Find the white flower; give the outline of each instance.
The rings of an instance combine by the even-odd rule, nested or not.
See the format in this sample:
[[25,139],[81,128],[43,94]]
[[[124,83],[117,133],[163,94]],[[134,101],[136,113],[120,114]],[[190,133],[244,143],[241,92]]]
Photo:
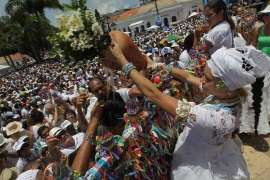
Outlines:
[[84,25],[82,19],[79,14],[75,13],[73,14],[72,14],[68,20],[67,24],[66,24],[68,28],[72,31],[79,31],[84,29]]
[[[93,13],[89,10],[85,10],[85,11],[79,9],[76,11],[72,11],[70,14],[66,15],[59,16],[58,19],[60,32],[56,34],[60,40],[61,38],[60,42],[63,41],[69,44],[71,48],[75,51],[79,51],[83,52],[88,50],[94,47],[97,47],[104,34],[102,27],[101,27]],[[60,54],[64,55],[64,51],[62,52],[58,51],[60,57]],[[86,25],[90,27],[85,27],[84,24],[88,24]],[[59,49],[62,47],[58,47]]]
[[95,22],[92,26],[92,30],[94,33],[94,35],[103,35],[103,31],[100,25],[96,22],[96,24]]

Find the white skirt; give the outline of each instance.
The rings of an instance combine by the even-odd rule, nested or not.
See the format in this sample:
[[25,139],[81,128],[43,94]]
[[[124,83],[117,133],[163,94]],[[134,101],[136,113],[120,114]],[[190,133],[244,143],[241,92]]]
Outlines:
[[248,180],[250,179],[245,160],[242,155],[240,149],[234,142],[231,138],[230,138],[220,145],[212,145],[201,141],[199,137],[190,133],[191,129],[187,126],[179,137],[175,149],[173,156],[171,171],[171,179],[176,180]]

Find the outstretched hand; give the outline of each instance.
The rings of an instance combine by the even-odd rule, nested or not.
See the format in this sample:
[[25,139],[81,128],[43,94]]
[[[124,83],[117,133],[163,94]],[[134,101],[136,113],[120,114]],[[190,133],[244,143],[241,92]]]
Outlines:
[[96,118],[96,119],[100,119],[102,115],[103,111],[103,109],[104,105],[101,103],[97,103],[99,104],[96,104],[92,111],[92,116]]
[[102,52],[103,56],[101,59],[103,64],[107,67],[114,69],[121,69],[124,64],[128,63],[127,59],[126,59],[124,54],[120,47],[115,43],[113,41],[112,43],[107,49]]
[[103,110],[103,104],[97,103],[94,107],[91,113],[91,119],[88,125],[87,132],[85,133],[92,134],[95,132],[100,120],[102,116]]

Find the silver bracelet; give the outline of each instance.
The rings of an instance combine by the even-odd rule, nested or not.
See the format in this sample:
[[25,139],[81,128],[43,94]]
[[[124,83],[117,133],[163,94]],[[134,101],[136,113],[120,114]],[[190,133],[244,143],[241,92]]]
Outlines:
[[91,145],[95,145],[96,143],[96,141],[93,135],[85,135],[85,140]]
[[188,115],[191,109],[191,104],[184,99],[183,100],[179,100],[177,105],[176,112],[177,117],[181,119],[184,118],[188,117]]
[[167,65],[166,67],[166,71],[171,74],[173,67],[172,65]]
[[122,69],[123,72],[126,78],[128,78],[129,75],[132,70],[136,69],[136,68],[132,63],[128,63],[124,65]]

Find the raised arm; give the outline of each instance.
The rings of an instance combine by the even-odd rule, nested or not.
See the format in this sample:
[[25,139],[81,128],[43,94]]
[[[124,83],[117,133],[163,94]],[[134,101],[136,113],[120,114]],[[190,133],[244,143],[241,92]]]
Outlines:
[[95,148],[94,144],[95,134],[98,124],[100,118],[103,110],[101,105],[98,105],[94,108],[90,123],[89,124],[86,132],[84,141],[81,146],[73,162],[72,167],[72,168],[74,172],[79,174],[80,176],[85,174],[86,170],[88,169],[88,165],[91,157],[93,156],[95,152]]
[[82,110],[82,105],[85,99],[85,96],[83,95],[79,95],[81,96],[76,97],[75,101],[75,105],[77,112],[77,113],[76,117],[79,123],[79,127],[84,133],[87,129],[87,127],[88,123]]
[[[143,94],[149,98],[149,100],[153,102],[162,108],[166,111],[175,116],[176,115],[177,99],[174,98],[164,94],[157,89],[152,83],[151,81],[147,79],[137,71],[138,70],[132,69],[129,75],[130,77],[134,82],[142,93]],[[120,49],[117,45],[112,45],[109,49],[104,52],[105,57],[103,61],[106,66],[106,62],[110,57],[114,56],[117,61],[121,68],[122,67],[127,64],[128,64],[128,62]]]

